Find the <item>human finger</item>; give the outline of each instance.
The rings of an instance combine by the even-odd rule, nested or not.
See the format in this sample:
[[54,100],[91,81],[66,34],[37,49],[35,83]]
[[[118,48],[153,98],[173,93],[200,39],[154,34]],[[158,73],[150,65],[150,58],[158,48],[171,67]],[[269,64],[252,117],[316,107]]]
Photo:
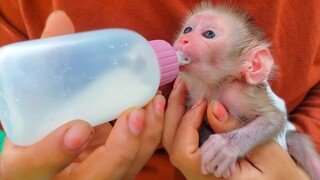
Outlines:
[[78,121],[72,121],[52,132],[43,139],[35,144],[27,147],[15,146],[8,138],[5,142],[4,148],[1,156],[1,179],[49,179],[73,162],[78,155],[87,145],[93,134],[93,128],[89,124],[84,121]]
[[221,133],[229,131],[234,129],[240,125],[239,121],[232,117],[226,109],[220,102],[216,100],[212,100],[208,105],[207,110],[207,115],[208,121],[211,127],[214,131],[216,133]]
[[153,98],[153,99],[144,109],[146,110],[146,114],[144,126],[144,130],[142,131],[142,135],[141,144],[139,150],[139,151],[135,160],[128,171],[126,176],[125,179],[134,179],[134,178],[143,167],[150,158],[158,146],[161,140],[163,129],[164,110],[166,101],[164,97],[160,93]]
[[170,154],[170,159],[174,166],[176,166],[183,174],[187,179],[222,179],[216,177],[211,174],[205,175],[201,172],[201,156],[199,146],[198,148],[199,142],[199,135],[198,130],[201,124],[206,108],[206,103],[202,100],[200,100],[195,103],[191,109],[186,112],[182,119],[177,132]]
[[46,22],[44,30],[42,33],[41,38],[50,37],[68,34],[76,32],[75,31],[74,26],[71,20],[65,12],[61,10],[55,10],[57,11],[53,11],[49,16]]
[[[200,150],[198,146],[199,144],[199,135],[198,130],[201,124],[206,109],[206,105],[205,101],[201,100],[200,100],[195,103],[191,109],[186,112],[182,119],[176,134],[172,148],[171,155],[170,153],[170,158],[176,166],[180,166],[179,163],[184,163],[185,157],[196,156],[200,156]],[[195,162],[199,164],[198,168],[200,169],[200,159],[199,158],[199,162]]]
[[81,162],[87,158],[96,148],[104,144],[105,144],[106,141],[113,127],[109,122],[93,127],[94,128],[94,132],[92,140],[89,142],[85,149],[83,149],[76,160],[76,162]]
[[178,76],[174,83],[174,85],[170,95],[168,99],[167,108],[165,113],[164,124],[162,143],[166,151],[170,153],[176,134],[179,125],[182,118],[185,113],[186,109],[185,110],[186,98],[186,87],[184,83],[179,76]]
[[133,163],[137,157],[138,152],[141,144],[141,135],[144,128],[145,118],[145,110],[138,108],[125,110],[119,117],[116,122],[105,144],[97,149],[89,156],[74,170],[70,176],[77,179],[79,178],[84,179],[122,179],[126,174]]
[[305,179],[309,179],[306,173],[299,167],[285,150],[278,144],[274,141],[271,142],[258,147],[251,152],[246,155],[246,160],[250,162],[253,166],[260,170],[264,177],[268,179],[268,177],[272,179],[273,178],[277,177],[280,179],[299,179],[301,180]]

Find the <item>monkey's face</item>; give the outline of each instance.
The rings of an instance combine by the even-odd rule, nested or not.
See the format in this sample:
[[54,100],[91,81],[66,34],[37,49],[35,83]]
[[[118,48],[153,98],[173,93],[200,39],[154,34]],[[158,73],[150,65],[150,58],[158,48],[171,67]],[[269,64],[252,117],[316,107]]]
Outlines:
[[229,23],[224,19],[220,17],[215,16],[211,14],[198,14],[190,17],[187,21],[177,39],[174,44],[174,47],[180,56],[181,61],[180,65],[184,65],[179,69],[183,72],[193,73],[191,74],[197,75],[197,73],[210,72],[212,76],[212,69],[218,69],[219,63],[223,57],[223,53],[228,47],[228,38],[231,33],[231,29]]

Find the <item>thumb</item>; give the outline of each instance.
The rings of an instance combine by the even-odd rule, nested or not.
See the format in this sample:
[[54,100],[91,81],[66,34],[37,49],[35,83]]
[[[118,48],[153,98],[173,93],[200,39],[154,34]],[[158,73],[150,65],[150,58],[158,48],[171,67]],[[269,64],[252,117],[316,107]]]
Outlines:
[[284,151],[278,144],[274,142],[270,142],[263,145],[259,146],[246,155],[246,159],[256,166],[256,167],[262,171],[266,170],[264,169],[269,169],[275,166],[275,163],[280,162],[283,164],[280,166],[291,166],[294,162],[290,160],[289,155],[289,154]]
[[[275,176],[279,179],[295,179],[299,180],[304,179],[309,179],[307,175],[303,170],[303,169],[296,165],[294,161],[286,151],[278,144],[274,141],[259,146],[246,155],[245,159],[249,162],[251,167],[252,165],[261,172],[266,179],[274,179]],[[244,165],[247,165],[243,163],[240,169],[245,173],[248,167]]]
[[212,100],[209,104],[207,108],[207,115],[208,121],[211,127],[214,131],[216,133],[221,133],[229,131],[234,129],[239,125],[239,121],[238,121],[231,116],[229,114],[225,107],[219,102],[215,100]]
[[56,36],[68,34],[76,32],[75,31],[74,26],[71,20],[64,11],[58,10],[56,10],[51,13],[48,18],[43,32],[41,36],[41,38]]
[[22,147],[12,144],[10,140],[6,140],[1,160],[2,168],[1,174],[3,179],[21,179],[22,177],[26,179],[46,179],[50,178],[58,173],[74,161],[81,151],[87,144],[92,137],[93,133],[93,128],[86,122],[77,120],[70,122],[52,132],[42,140],[33,145],[26,147]]
[[199,137],[198,130],[201,124],[205,111],[206,104],[204,100],[200,100],[195,103],[191,109],[187,111],[182,120],[177,131],[175,140],[174,145],[175,152],[179,154],[179,156],[184,154],[188,155],[190,154],[197,153],[199,142]]

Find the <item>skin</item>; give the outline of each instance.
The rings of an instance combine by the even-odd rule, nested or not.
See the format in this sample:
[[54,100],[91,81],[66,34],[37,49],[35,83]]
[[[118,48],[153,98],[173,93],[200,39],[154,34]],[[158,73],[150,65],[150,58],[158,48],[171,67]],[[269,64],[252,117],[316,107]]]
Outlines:
[[[206,102],[202,100],[196,102],[191,109],[187,110],[185,107],[186,99],[186,83],[178,77],[168,100],[168,107],[165,116],[164,131],[162,143],[169,154],[171,162],[180,170],[187,179],[225,179],[223,178],[218,178],[211,174],[205,175],[201,172],[201,150],[198,145],[199,143],[199,135],[198,131],[204,115],[207,115],[211,125],[214,124],[214,131],[222,131],[234,129],[236,120],[230,116],[223,106],[219,102],[211,103],[207,106]],[[295,164],[286,151],[285,151],[276,143],[272,141],[256,148],[249,154],[237,161],[236,168],[236,174],[228,179],[232,180],[251,179],[295,179],[300,180],[309,178],[303,170]]]
[[[164,97],[159,92],[150,103],[143,108],[134,108],[124,111],[117,120],[113,127],[108,123],[92,128],[87,122],[80,120],[72,121],[57,129],[38,143],[28,147],[20,147],[15,145],[8,139],[5,140],[3,151],[0,157],[0,179],[85,179],[133,179],[151,156],[161,140],[163,125],[164,107],[166,102]],[[48,37],[70,33],[74,33],[74,28],[72,22],[64,12],[60,11],[56,11],[51,14],[48,19],[42,37]]]
[[[188,111],[184,108],[186,91],[184,83],[178,78],[169,99],[163,128],[163,107],[165,103],[163,96],[158,94],[144,109],[136,108],[127,110],[122,113],[113,127],[108,123],[93,128],[85,122],[80,120],[73,121],[57,129],[38,143],[29,147],[22,147],[16,146],[6,139],[0,158],[0,179],[91,179],[94,173],[96,179],[133,179],[153,153],[163,132],[163,144],[170,156],[171,162],[189,179],[219,179],[210,175],[203,175],[200,170],[200,151],[198,145],[199,141],[197,129],[204,114],[206,107],[203,101],[193,109]],[[291,158],[275,143],[270,143],[256,149],[248,158],[239,162],[239,172],[234,178],[246,179],[250,178],[257,179],[273,178],[307,179],[306,174],[294,164]],[[43,37],[72,33],[74,29],[70,20],[64,12],[59,11],[53,13],[48,20]],[[220,128],[227,124],[232,128],[233,119],[229,117],[226,110],[220,104],[218,109],[210,103],[207,112],[210,121],[217,125],[214,129]],[[169,94],[171,88],[167,86],[162,88],[164,94]],[[70,136],[66,136],[71,127],[75,127]]]

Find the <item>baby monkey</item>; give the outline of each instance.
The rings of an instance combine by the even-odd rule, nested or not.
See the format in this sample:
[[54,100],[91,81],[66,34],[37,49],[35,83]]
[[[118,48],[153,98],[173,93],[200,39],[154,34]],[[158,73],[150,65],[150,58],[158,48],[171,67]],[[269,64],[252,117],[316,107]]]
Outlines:
[[303,166],[313,179],[320,179],[320,164],[319,157],[311,141],[306,135],[294,131],[287,131],[288,127],[292,126],[288,121],[284,102],[272,92],[267,82],[268,77],[274,70],[274,60],[269,49],[269,43],[265,40],[264,33],[254,25],[252,21],[246,13],[228,5],[220,5],[214,6],[208,2],[203,2],[192,11],[185,20],[182,30],[175,42],[174,47],[180,57],[180,71],[181,77],[186,83],[189,94],[189,108],[196,100],[203,99],[209,103],[213,100],[217,100],[223,104],[231,115],[239,121],[239,126],[234,130],[211,135],[201,146],[202,158],[201,167],[203,174],[212,173],[218,177],[222,176],[226,178],[236,174],[235,167],[237,159],[243,157],[255,147],[274,139],[283,137],[285,142],[283,147],[288,148],[288,152]]

